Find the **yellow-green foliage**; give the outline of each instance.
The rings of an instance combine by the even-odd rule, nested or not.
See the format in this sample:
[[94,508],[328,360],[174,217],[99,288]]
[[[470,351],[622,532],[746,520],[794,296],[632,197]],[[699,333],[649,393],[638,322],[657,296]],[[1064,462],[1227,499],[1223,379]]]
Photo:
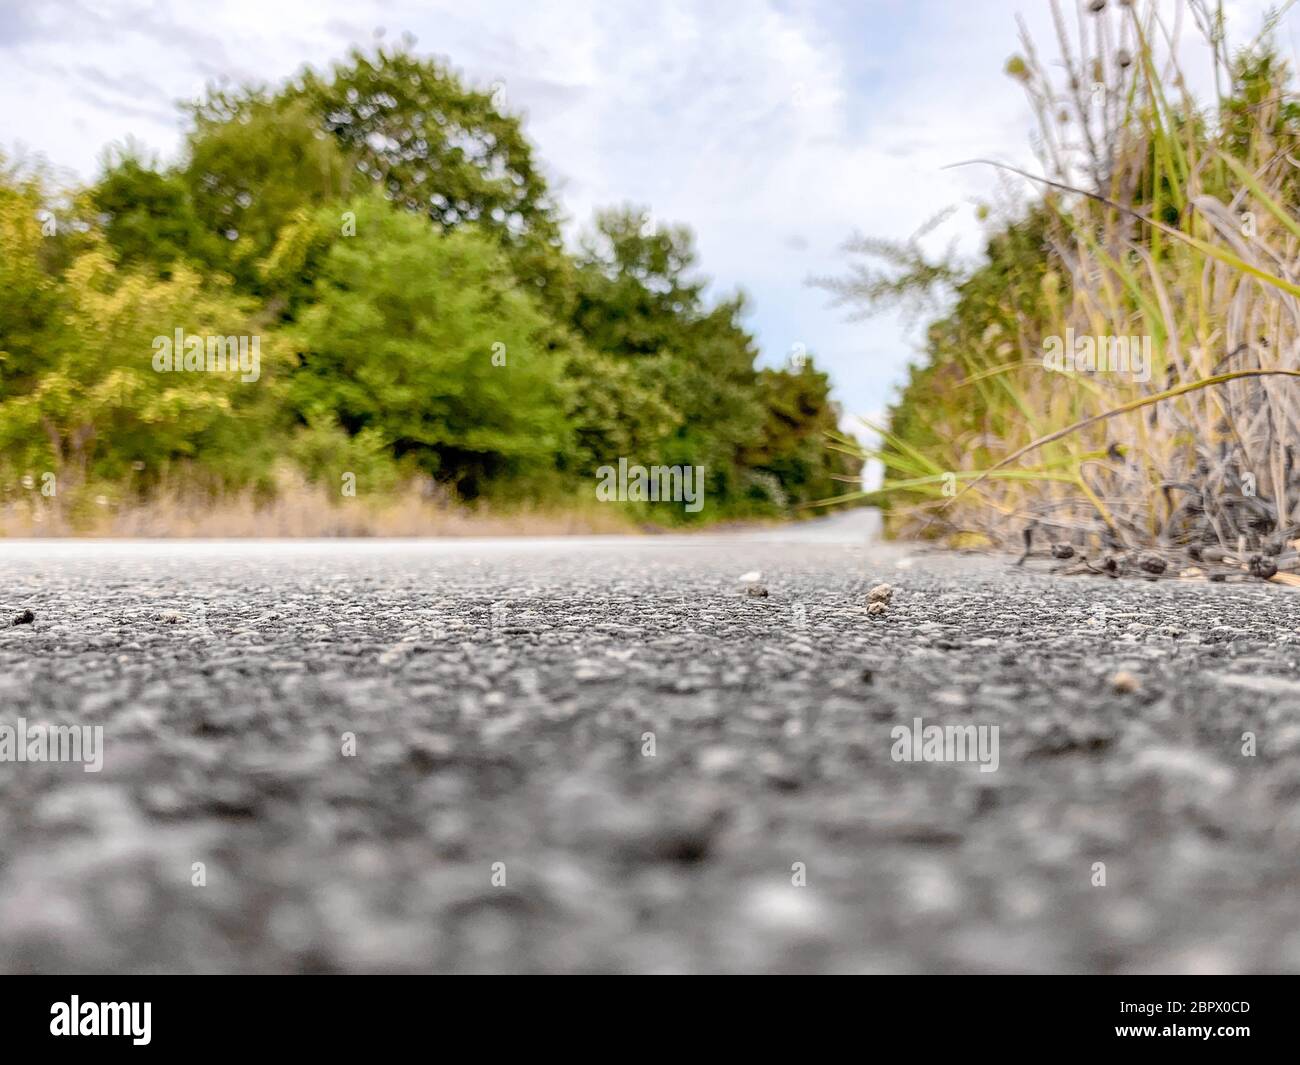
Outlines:
[[57,472],[61,491],[73,491],[83,485],[142,485],[165,474],[171,462],[190,460],[218,481],[238,484],[250,480],[260,467],[256,431],[279,384],[283,351],[278,336],[260,337],[259,388],[250,388],[234,373],[161,373],[154,371],[155,339],[161,334],[172,337],[174,324],[189,334],[235,336],[253,333],[248,304],[217,286],[204,286],[198,275],[181,266],[165,281],[135,270],[119,271],[102,249],[79,255],[62,280],[57,317],[41,347],[41,368],[30,389],[0,395],[0,442],[9,468]]

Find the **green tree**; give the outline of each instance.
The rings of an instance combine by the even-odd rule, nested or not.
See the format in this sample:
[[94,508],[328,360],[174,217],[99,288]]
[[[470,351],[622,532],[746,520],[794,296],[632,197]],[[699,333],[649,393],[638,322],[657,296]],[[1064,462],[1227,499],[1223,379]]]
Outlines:
[[349,435],[369,430],[385,440],[397,457],[451,485],[465,498],[478,497],[496,480],[522,490],[547,486],[558,456],[570,450],[571,440],[565,417],[565,387],[560,360],[545,345],[548,324],[536,301],[520,290],[501,251],[492,242],[467,229],[441,234],[422,216],[394,211],[378,196],[349,203],[357,218],[357,236],[335,240],[325,255],[310,307],[303,311],[298,329],[301,365],[293,381],[293,406],[302,420],[317,425],[331,416]]
[[183,175],[171,169],[162,169],[136,146],[110,148],[104,155],[102,175],[88,192],[89,207],[97,217],[108,245],[122,266],[146,266],[166,277],[177,260],[206,264],[216,258],[220,249],[215,234],[207,233],[195,212],[193,201]]
[[745,301],[739,296],[707,308],[702,295],[707,281],[691,274],[696,260],[692,235],[684,226],[653,228],[647,225],[648,211],[627,207],[600,212],[579,254],[580,284],[573,317],[575,330],[600,352],[638,363],[641,379],[652,385],[678,417],[671,431],[655,440],[636,440],[647,452],[629,456],[647,462],[706,466],[711,505],[725,507],[744,496],[750,482],[739,461],[742,450],[759,442],[764,412],[757,394],[754,362],[757,352],[753,339],[740,323]]
[[63,328],[64,308],[59,284],[45,263],[50,238],[47,234],[52,214],[42,183],[37,176],[23,173],[0,156],[0,397],[30,390],[53,362],[53,353]]
[[[186,463],[214,486],[235,486],[267,477],[275,451],[266,433],[278,407],[276,338],[256,333],[249,320],[250,305],[181,264],[165,279],[143,270],[118,271],[109,253],[100,248],[80,256],[66,272],[62,294],[68,327],[46,350],[47,366],[27,388],[7,388],[0,396],[0,450],[17,470],[50,470],[58,476],[60,495],[84,489],[114,493],[114,486],[156,484],[179,463]],[[178,328],[189,337],[257,335],[260,352],[257,381],[243,381],[237,372],[159,372],[155,364],[159,337],[172,341]]]
[[[752,469],[771,478],[766,487],[761,480],[750,489],[750,496],[759,509],[778,503],[776,509],[817,502],[852,490],[861,473],[861,459],[827,448],[827,434],[838,430],[839,408],[831,401],[829,375],[817,370],[811,358],[801,366],[791,370],[763,369],[758,376],[759,394],[765,413],[761,443],[744,454],[744,461]],[[773,499],[770,484],[779,485],[780,499]]]
[[516,240],[530,233],[551,237],[558,232],[552,203],[519,119],[496,108],[491,93],[471,88],[435,60],[417,57],[402,48],[378,49],[372,56],[356,49],[327,73],[310,69],[272,96],[266,89],[210,90],[206,99],[192,109],[201,130],[245,122],[264,108],[300,104],[329,132],[361,174],[397,205],[425,213],[444,229],[472,221]]
[[235,120],[212,120],[200,114],[188,140],[188,159],[183,174],[197,216],[207,238],[209,262],[234,277],[241,288],[258,292],[262,276],[259,264],[274,247],[282,229],[296,218],[346,194],[352,173],[338,144],[323,129],[304,101],[265,101],[254,97],[247,100]]

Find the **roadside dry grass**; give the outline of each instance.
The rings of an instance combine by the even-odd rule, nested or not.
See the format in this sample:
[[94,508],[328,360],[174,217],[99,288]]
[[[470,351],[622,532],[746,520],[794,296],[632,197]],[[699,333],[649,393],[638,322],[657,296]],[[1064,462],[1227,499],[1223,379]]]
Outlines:
[[381,499],[347,498],[330,499],[323,490],[299,480],[281,484],[274,498],[260,499],[250,490],[215,499],[179,486],[168,487],[144,504],[101,507],[75,517],[38,498],[0,507],[0,537],[206,538],[554,536],[593,534],[633,534],[643,531],[622,508],[590,503],[548,508],[523,505],[507,509],[485,505],[469,506],[428,496],[414,486]]
[[[893,501],[889,526],[900,535],[941,536],[958,543],[1016,545],[1030,531],[1090,550],[1214,546],[1243,552],[1281,552],[1300,532],[1300,387],[1300,227],[1295,217],[1300,185],[1300,102],[1265,34],[1235,53],[1226,41],[1221,13],[1203,0],[1180,0],[1176,5],[1079,3],[1075,19],[1055,0],[1059,60],[1043,60],[1026,32],[1007,72],[1023,85],[1037,119],[1037,173],[991,164],[1040,193],[1041,237],[962,288],[958,314],[932,331],[930,393],[894,415],[873,456],[885,464],[886,480],[874,498]],[[1150,346],[1142,371],[1060,371],[1044,365],[1051,345],[1076,336],[1100,346],[1119,338]],[[1179,36],[1199,33],[1221,95],[1206,103],[1192,98],[1178,62]]]

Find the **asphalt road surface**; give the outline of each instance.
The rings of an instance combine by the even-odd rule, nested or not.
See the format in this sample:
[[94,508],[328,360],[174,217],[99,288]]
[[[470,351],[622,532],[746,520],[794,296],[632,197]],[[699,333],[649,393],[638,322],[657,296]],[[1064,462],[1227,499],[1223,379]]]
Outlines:
[[[628,540],[242,543],[7,543],[0,546],[0,726],[103,726],[102,765],[0,760],[0,969],[10,972],[1219,972],[1300,970],[1300,598],[1276,586],[1053,577],[1011,568],[1008,562],[879,546],[834,523],[790,534]],[[940,758],[907,761],[915,719],[988,742],[931,747]],[[897,589],[885,614],[869,615],[867,589],[884,579]],[[756,570],[768,596],[748,594]]]

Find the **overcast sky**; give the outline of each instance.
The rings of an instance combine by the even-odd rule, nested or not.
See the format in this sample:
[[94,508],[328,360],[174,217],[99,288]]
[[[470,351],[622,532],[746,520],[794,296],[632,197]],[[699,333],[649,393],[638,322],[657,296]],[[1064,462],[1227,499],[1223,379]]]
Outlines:
[[[1018,86],[1001,72],[1018,45],[1014,14],[1022,13],[1045,53],[1051,54],[1047,0],[411,0],[0,0],[0,146],[39,155],[85,179],[95,175],[102,146],[132,135],[167,159],[176,157],[182,129],[174,101],[196,97],[211,79],[278,81],[305,64],[324,66],[354,44],[414,33],[417,52],[439,55],[482,87],[501,81],[507,108],[520,111],[575,233],[599,206],[622,202],[646,203],[657,219],[688,223],[697,233],[701,264],[720,294],[742,288],[752,299],[751,325],[770,364],[801,343],[829,369],[847,414],[881,411],[916,350],[916,338],[892,318],[852,323],[805,279],[844,271],[843,241],[853,231],[902,239],[947,205],[958,209],[937,239],[957,239],[972,254],[981,244],[973,203],[992,194],[998,182],[987,169],[941,170],[942,166],[977,155],[1032,165],[1029,115]],[[1256,32],[1265,0],[1233,0],[1226,5],[1238,33]],[[1300,46],[1296,17],[1288,16],[1279,44],[1293,63]]]

